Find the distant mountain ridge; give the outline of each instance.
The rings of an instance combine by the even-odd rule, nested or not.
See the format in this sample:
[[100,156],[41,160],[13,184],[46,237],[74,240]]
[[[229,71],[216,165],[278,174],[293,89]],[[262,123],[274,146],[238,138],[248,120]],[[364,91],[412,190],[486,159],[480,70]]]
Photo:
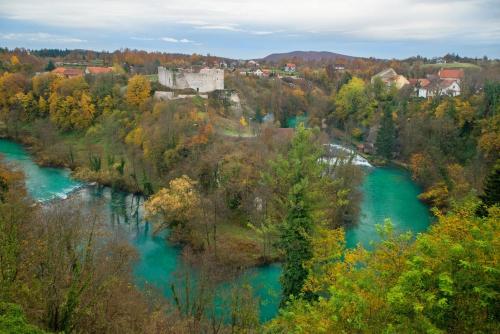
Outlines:
[[287,59],[299,58],[305,61],[318,61],[323,60],[334,61],[342,58],[348,60],[356,59],[357,57],[331,52],[325,51],[292,51],[294,52],[282,53],[274,53],[267,56],[261,59],[261,60],[269,62],[278,62]]

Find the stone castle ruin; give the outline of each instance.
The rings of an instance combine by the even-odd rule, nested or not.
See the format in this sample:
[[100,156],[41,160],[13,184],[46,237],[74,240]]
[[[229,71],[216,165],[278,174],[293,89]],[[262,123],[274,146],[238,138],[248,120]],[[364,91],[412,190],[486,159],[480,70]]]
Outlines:
[[190,88],[199,93],[205,93],[212,92],[216,90],[224,90],[224,69],[210,69],[206,68],[202,69],[198,72],[180,69],[176,70],[171,70],[161,66],[158,69],[158,78],[160,83],[165,86],[172,89],[186,89]]

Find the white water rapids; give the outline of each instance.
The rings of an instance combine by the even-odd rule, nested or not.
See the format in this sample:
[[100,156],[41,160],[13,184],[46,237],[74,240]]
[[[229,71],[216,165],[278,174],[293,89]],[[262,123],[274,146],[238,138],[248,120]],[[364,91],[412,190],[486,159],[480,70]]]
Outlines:
[[331,165],[342,163],[351,163],[354,165],[366,167],[373,167],[368,161],[368,160],[363,157],[353,150],[338,144],[325,144],[327,155],[327,157],[321,159]]

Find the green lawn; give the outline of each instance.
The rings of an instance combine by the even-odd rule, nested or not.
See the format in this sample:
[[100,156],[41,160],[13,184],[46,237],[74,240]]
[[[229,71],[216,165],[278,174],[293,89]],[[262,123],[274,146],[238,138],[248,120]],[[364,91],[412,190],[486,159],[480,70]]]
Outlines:
[[152,82],[158,82],[158,75],[156,74],[152,74],[150,75],[146,75],[147,78]]
[[421,66],[424,68],[428,67],[433,68],[462,68],[477,69],[481,69],[481,67],[477,65],[469,63],[461,63],[455,62],[453,63],[449,63],[429,64],[425,64]]

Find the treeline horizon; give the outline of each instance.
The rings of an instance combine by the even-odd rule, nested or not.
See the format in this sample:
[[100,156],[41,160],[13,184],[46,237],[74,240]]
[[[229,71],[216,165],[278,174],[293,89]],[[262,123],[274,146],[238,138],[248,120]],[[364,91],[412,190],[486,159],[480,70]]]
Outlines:
[[[124,47],[112,50],[105,50],[77,48],[35,48],[15,47],[11,48],[7,47],[0,47],[0,53],[16,52],[29,52],[39,57],[48,58],[64,57],[72,53],[85,53],[92,52],[98,56],[113,54],[119,52],[127,52],[127,51],[151,54],[156,54],[174,56],[187,56],[196,55],[206,57],[214,57],[220,59],[236,61],[239,60],[262,60],[275,52],[270,51],[266,56],[249,58],[238,58],[215,55],[208,53],[204,54],[198,53],[187,53],[171,52],[159,50],[149,51],[143,49]],[[366,57],[353,55],[347,55],[347,56],[360,59],[366,59],[382,61],[389,61],[393,60],[402,61],[422,61],[426,63],[435,63],[439,60],[444,60],[447,62],[460,62],[471,63],[481,61],[499,61],[499,57],[485,55],[472,57],[470,56],[461,56],[457,53],[453,52],[449,52],[440,56],[422,56],[418,54],[412,56],[397,58],[381,58],[373,56]],[[315,50],[305,51],[308,52],[324,52],[335,53],[335,51]],[[309,61],[312,62],[332,62],[332,60],[322,60],[318,61]],[[300,50],[292,50],[282,53],[286,54],[295,52]],[[290,60],[294,57],[289,57]]]

